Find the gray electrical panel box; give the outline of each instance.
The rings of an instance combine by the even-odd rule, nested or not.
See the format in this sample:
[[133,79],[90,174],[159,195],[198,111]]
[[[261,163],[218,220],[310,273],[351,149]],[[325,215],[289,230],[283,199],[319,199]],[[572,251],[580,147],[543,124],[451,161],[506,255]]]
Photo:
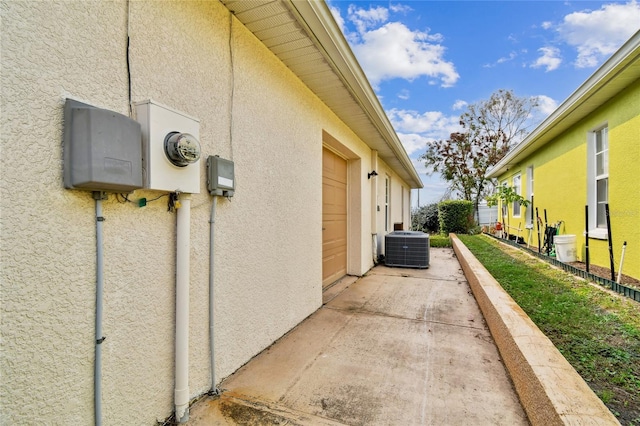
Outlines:
[[118,192],[129,192],[143,187],[141,126],[138,122],[116,112],[98,108],[67,98],[64,110],[64,188],[95,191]]
[[234,195],[235,188],[234,167],[234,163],[229,160],[223,159],[216,155],[207,157],[207,188],[211,195],[230,197]]

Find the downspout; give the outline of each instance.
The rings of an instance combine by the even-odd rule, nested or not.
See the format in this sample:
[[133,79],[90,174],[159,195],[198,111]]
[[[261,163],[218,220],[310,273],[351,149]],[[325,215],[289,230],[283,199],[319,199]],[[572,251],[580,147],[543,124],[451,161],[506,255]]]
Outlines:
[[188,196],[180,200],[181,205],[177,210],[176,251],[176,299],[175,342],[175,419],[181,423],[188,421],[189,415],[189,386],[188,382],[189,370],[189,290],[190,268],[190,200]]
[[101,345],[105,339],[103,332],[103,326],[102,322],[103,312],[104,271],[103,229],[104,218],[102,215],[102,200],[106,199],[106,194],[101,191],[93,191],[93,197],[95,201],[96,233],[96,299],[95,322],[95,351],[94,374],[94,407],[95,425],[98,426],[102,425],[101,380],[102,357],[101,356]]

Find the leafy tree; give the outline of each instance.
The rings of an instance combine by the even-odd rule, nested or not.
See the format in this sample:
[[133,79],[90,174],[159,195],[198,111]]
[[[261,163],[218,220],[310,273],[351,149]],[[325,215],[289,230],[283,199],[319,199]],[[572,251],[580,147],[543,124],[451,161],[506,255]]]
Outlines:
[[500,185],[493,194],[486,198],[488,207],[496,206],[500,203],[502,208],[503,220],[507,219],[507,233],[508,235],[509,223],[508,224],[509,219],[508,210],[510,205],[517,203],[525,207],[530,206],[530,201],[525,199],[519,193],[518,195],[512,186]]
[[432,233],[437,233],[439,229],[438,210],[438,203],[433,203],[414,209],[412,213],[412,229],[414,230]]
[[509,148],[526,137],[528,132],[526,126],[532,112],[538,105],[538,97],[517,97],[512,90],[501,89],[492,94],[488,100],[484,100],[467,106],[467,111],[461,115],[461,125],[466,128],[473,135],[487,135],[498,141],[500,135]]
[[485,186],[487,182],[486,175],[487,170],[498,162],[507,152],[508,148],[504,141],[504,136],[500,133],[494,136],[485,135],[472,138],[469,132],[457,132],[451,134],[449,139],[432,142],[420,159],[425,161],[426,166],[431,168],[431,172],[439,172],[449,184],[451,191],[459,194],[465,201],[476,201],[485,191]]
[[514,145],[525,137],[527,133],[526,124],[533,109],[538,105],[537,98],[521,98],[514,95],[512,91],[502,89],[492,94],[490,98],[468,106],[466,111],[460,117],[461,132],[452,133],[449,139],[436,141],[429,144],[426,151],[420,158],[424,161],[430,174],[437,172],[448,182],[451,190],[457,193],[465,200],[472,201],[477,212],[480,200],[494,188],[494,182],[487,178],[487,171],[501,160]]

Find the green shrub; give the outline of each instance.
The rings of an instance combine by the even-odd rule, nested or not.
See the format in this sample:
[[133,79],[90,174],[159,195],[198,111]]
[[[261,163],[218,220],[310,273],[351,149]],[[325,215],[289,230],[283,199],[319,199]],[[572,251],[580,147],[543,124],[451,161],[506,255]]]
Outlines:
[[444,201],[438,204],[439,222],[441,233],[448,234],[452,232],[457,233],[467,234],[474,224],[473,217],[473,213],[474,207],[472,201],[460,200],[451,200],[449,201]]
[[425,226],[427,232],[434,233],[438,233],[440,228],[439,224],[438,203],[434,203],[426,206],[426,210],[425,215],[426,215]]
[[436,203],[422,206],[414,210],[412,214],[412,230],[421,231],[433,234],[434,233],[438,233],[439,229],[438,210],[438,204]]

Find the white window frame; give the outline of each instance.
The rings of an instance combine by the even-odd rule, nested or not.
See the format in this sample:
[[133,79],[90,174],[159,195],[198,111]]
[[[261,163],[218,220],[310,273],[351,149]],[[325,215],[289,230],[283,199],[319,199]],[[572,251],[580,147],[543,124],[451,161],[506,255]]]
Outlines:
[[[509,212],[508,203],[503,203],[503,201],[500,201],[499,205],[500,209],[499,213],[502,218],[503,222],[506,222],[506,217],[508,216]],[[506,180],[502,182],[501,181],[500,185],[505,187],[508,186],[508,181]],[[496,187],[496,191],[498,190]],[[502,224],[505,225],[505,223]]]
[[[587,197],[589,209],[589,237],[596,239],[608,239],[608,232],[606,226],[606,219],[605,215],[604,204],[608,202],[609,190],[609,149],[608,124],[606,123],[596,127],[588,133],[587,186]],[[598,202],[598,182],[604,182],[606,190],[606,199]],[[598,135],[602,138],[602,149],[598,152]],[[598,170],[598,159],[602,159],[602,170]]]
[[530,202],[529,207],[525,208],[526,214],[526,227],[530,229],[534,228],[534,206],[533,202],[534,196],[534,165],[528,166],[526,171],[527,175],[527,200]]
[[[521,195],[522,189],[522,177],[520,172],[512,177],[512,182],[514,191],[517,195]],[[518,202],[514,202],[512,208],[512,217],[516,218],[520,218],[522,211],[522,205]],[[516,187],[516,185],[516,179],[518,183]]]
[[384,205],[385,213],[385,232],[389,232],[390,216],[390,207],[389,209],[390,201],[390,178],[389,176],[385,176],[385,201]]

